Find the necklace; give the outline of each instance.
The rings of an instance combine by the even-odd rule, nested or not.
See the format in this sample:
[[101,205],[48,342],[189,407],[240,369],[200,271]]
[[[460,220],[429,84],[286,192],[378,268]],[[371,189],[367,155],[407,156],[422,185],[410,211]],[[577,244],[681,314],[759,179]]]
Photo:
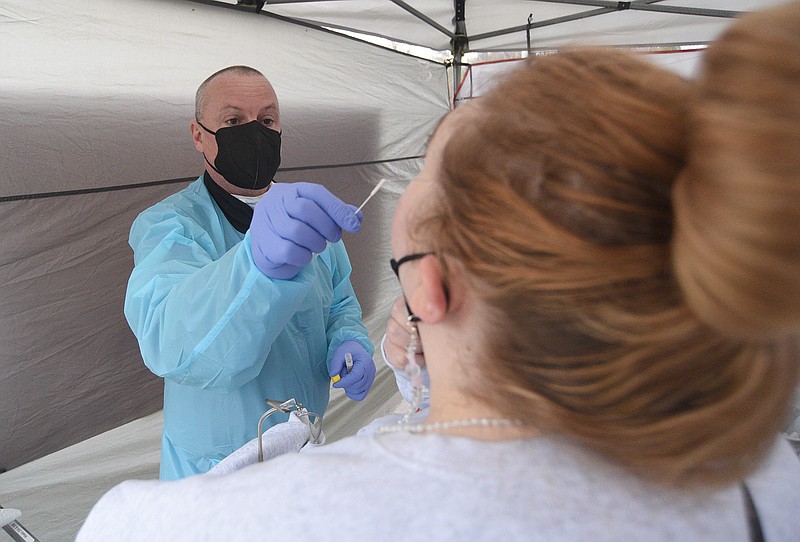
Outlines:
[[401,423],[379,427],[376,432],[379,434],[404,431],[411,433],[419,433],[440,431],[453,428],[472,427],[495,427],[518,426],[523,425],[521,421],[509,419],[476,418],[440,422],[417,424],[410,425],[405,423]]

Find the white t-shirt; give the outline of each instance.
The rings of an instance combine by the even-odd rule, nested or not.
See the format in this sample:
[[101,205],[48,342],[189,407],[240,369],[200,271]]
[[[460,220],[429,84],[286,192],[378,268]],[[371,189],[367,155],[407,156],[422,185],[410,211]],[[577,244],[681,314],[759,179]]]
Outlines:
[[[748,541],[749,537],[743,494],[738,484],[720,491],[697,492],[669,490],[644,482],[585,450],[559,439],[543,437],[503,442],[486,442],[460,437],[394,432],[383,434],[364,434],[298,453],[292,453],[221,476],[196,476],[177,481],[127,481],[115,487],[96,504],[78,535],[77,542],[123,539],[132,541],[177,540],[207,541],[233,540],[346,541],[558,541]],[[767,542],[800,541],[800,461],[782,437],[763,466],[747,482],[759,514]]]

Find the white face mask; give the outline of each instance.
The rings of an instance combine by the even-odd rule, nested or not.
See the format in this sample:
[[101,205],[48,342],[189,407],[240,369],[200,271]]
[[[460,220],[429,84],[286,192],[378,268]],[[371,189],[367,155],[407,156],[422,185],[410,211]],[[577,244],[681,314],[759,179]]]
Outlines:
[[261,200],[266,193],[265,191],[263,194],[256,196],[247,196],[232,194],[231,195],[244,203],[248,205],[253,209],[257,203]]
[[232,194],[234,197],[253,208],[264,195],[256,196],[251,197]]

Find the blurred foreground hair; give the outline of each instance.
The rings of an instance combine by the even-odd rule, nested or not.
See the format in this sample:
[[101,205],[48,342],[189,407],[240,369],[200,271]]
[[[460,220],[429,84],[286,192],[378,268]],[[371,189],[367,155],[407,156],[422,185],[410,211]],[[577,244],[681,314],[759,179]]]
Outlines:
[[671,484],[701,483],[724,484],[744,477],[764,455],[781,427],[798,379],[800,303],[800,3],[744,16],[706,52],[704,73],[697,82],[686,81],[628,53],[611,50],[573,50],[529,61],[473,105],[473,123],[462,125],[446,144],[436,204],[425,207],[417,233],[443,262],[460,262],[487,307],[484,377],[492,383],[472,392],[512,416],[577,440],[643,476]]

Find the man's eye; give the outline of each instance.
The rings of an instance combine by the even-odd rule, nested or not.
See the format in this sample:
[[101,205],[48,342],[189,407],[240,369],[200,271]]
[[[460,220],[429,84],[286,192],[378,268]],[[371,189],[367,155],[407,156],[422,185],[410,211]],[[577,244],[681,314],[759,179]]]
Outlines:
[[275,124],[275,120],[270,118],[266,118],[261,121],[265,126],[271,126]]
[[225,121],[226,124],[230,126],[234,126],[239,124],[240,122],[241,121],[237,118],[230,118]]

